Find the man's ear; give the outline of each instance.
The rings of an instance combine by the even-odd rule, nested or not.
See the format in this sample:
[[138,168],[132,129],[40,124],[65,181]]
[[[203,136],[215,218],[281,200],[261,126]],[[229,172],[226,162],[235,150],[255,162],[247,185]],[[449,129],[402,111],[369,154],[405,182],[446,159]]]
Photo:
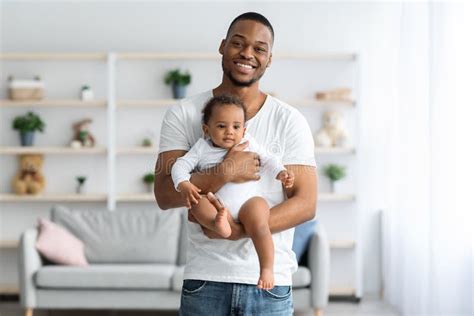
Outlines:
[[226,41],[226,39],[223,39],[221,42],[220,46],[219,47],[219,52],[222,56],[223,54],[224,48]]
[[272,62],[272,53],[270,53],[269,60],[267,64],[266,68],[270,67],[270,66]]

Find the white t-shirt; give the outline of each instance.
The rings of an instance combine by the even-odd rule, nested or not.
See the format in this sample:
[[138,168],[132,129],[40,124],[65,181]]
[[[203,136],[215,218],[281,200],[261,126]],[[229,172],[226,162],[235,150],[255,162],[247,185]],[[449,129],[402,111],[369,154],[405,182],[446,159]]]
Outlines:
[[[187,222],[188,240],[187,257],[184,275],[184,279],[195,279],[222,282],[257,284],[259,276],[259,261],[254,247],[250,238],[245,238],[235,241],[207,238],[203,233],[199,224]],[[269,154],[277,156],[284,165],[301,165],[316,166],[314,155],[314,145],[312,135],[307,122],[301,113],[292,107],[273,97],[268,95],[264,104],[255,116],[246,122],[247,132],[251,134],[262,148],[266,149]],[[183,100],[168,110],[164,118],[161,131],[159,153],[174,150],[188,150],[203,136],[201,125],[202,109],[207,101],[212,97],[212,91],[208,91]],[[275,249],[274,268],[275,285],[292,285],[292,273],[296,271],[297,263],[292,247],[294,228],[272,235]],[[271,207],[284,201],[284,195],[281,184],[267,173],[261,175],[261,193]]]

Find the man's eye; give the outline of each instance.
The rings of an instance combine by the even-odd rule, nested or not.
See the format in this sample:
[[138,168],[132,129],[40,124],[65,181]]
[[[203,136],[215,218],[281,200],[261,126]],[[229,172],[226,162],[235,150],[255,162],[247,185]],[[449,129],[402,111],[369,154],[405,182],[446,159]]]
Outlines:
[[259,47],[257,47],[256,50],[258,52],[266,52],[265,48]]
[[233,45],[237,47],[241,47],[243,45],[239,42],[232,42]]

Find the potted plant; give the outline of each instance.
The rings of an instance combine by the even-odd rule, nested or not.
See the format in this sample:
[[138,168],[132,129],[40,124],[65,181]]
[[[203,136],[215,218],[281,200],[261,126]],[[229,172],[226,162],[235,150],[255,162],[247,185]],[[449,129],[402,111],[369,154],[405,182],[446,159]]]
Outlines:
[[325,166],[323,170],[324,174],[330,179],[331,185],[331,192],[334,193],[335,191],[335,182],[338,181],[346,176],[346,174],[345,167],[340,165],[334,164],[330,164],[326,166]]
[[80,97],[82,101],[89,101],[94,99],[94,94],[91,88],[87,85],[83,85],[81,88]]
[[153,185],[155,180],[155,176],[154,173],[148,173],[143,176],[143,182],[146,184],[148,192],[150,192],[150,194],[153,190]]
[[79,176],[77,177],[76,178],[77,182],[76,191],[77,194],[82,194],[83,192],[83,187],[87,178],[88,177],[83,176]]
[[27,114],[15,117],[12,124],[12,128],[20,132],[20,140],[22,146],[32,146],[34,139],[34,132],[37,131],[44,132],[45,124],[38,115],[32,112],[28,112]]
[[175,69],[167,72],[165,78],[165,83],[168,85],[172,85],[173,94],[173,98],[177,99],[185,97],[186,93],[186,86],[190,84],[191,80],[191,74],[187,71],[182,73],[180,69]]

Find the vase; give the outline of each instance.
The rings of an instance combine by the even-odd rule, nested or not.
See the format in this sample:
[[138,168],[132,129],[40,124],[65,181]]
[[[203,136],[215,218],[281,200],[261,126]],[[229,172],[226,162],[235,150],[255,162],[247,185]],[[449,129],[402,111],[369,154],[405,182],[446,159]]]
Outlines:
[[153,183],[150,183],[146,185],[147,187],[147,192],[149,193],[153,193]]
[[173,84],[172,88],[173,92],[173,98],[176,99],[181,99],[185,97],[186,93],[186,86],[182,85]]
[[20,138],[21,146],[31,146],[33,145],[34,137],[34,132],[20,132]]

